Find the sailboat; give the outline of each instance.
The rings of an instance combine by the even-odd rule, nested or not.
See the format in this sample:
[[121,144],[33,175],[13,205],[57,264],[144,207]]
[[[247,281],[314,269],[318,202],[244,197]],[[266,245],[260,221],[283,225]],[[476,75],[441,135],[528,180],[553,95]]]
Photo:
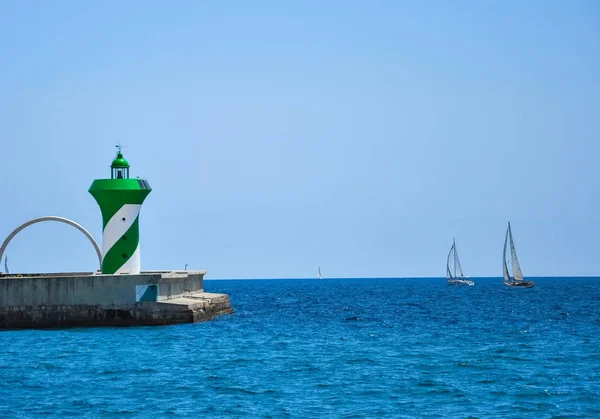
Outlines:
[[[529,288],[534,286],[534,281],[525,281],[523,276],[517,256],[513,239],[510,222],[509,221],[504,244],[503,259],[503,278],[504,282],[507,286],[522,287]],[[513,275],[512,280],[509,273],[507,258],[507,245],[510,243],[511,260]]]
[[317,279],[323,279],[323,276],[321,272],[320,265],[318,269]]
[[[450,285],[467,285],[471,286],[474,285],[474,282],[465,278],[460,263],[457,251],[456,249],[455,240],[453,240],[453,244],[448,254],[447,261],[447,268],[446,273],[447,283]],[[451,263],[453,261],[454,269],[454,275],[452,274]]]

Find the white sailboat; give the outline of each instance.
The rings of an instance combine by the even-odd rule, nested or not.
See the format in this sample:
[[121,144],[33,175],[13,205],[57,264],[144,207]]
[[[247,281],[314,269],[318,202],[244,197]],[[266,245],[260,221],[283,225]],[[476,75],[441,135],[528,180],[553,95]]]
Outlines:
[[[447,261],[447,268],[446,273],[447,283],[450,285],[467,285],[471,286],[475,284],[473,281],[466,279],[462,270],[455,244],[455,240],[453,240],[453,244],[448,254]],[[451,264],[453,261],[454,269],[451,269]],[[454,271],[454,276],[451,272]]]
[[[521,269],[517,256],[512,234],[510,222],[509,221],[504,244],[503,259],[503,281],[507,286],[524,287],[529,288],[534,286],[534,281],[525,281]],[[513,275],[511,279],[509,272],[507,258],[507,247],[510,242],[511,260]]]
[[318,269],[317,279],[323,279],[323,274],[322,276],[320,265]]

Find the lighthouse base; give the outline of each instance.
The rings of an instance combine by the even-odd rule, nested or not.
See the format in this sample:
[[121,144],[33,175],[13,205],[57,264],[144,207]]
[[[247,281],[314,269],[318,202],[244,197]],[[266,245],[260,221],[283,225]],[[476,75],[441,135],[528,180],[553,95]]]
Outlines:
[[233,313],[229,297],[225,294],[206,293],[203,289],[203,277],[206,271],[155,271],[132,275],[70,274],[7,275],[0,276],[0,329],[58,328],[82,326],[114,326],[161,325],[196,322],[210,320],[219,315]]

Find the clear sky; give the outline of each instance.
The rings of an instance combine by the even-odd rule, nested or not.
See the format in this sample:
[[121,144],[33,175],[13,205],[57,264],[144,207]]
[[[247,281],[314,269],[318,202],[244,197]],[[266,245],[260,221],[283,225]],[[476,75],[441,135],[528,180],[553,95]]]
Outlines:
[[[499,276],[506,223],[510,219],[524,275],[600,275],[600,3],[596,1],[211,1],[5,1],[0,2],[0,235],[2,239],[23,222],[41,215],[61,215],[81,223],[101,242],[101,214],[88,189],[94,178],[110,177],[109,165],[120,141],[133,175],[147,179],[153,188],[140,213],[142,269],[208,269],[208,278],[315,277],[319,264],[325,277],[444,276],[446,255],[455,237],[465,274],[472,276]],[[7,249],[12,272],[84,271],[96,269],[95,252],[82,234],[61,223],[44,223],[23,230]]]

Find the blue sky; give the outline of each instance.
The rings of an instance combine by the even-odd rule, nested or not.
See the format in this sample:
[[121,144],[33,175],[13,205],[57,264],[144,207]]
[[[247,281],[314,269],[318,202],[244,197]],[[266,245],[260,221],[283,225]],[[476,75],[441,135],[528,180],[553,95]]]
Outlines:
[[[2,144],[0,234],[3,238],[21,223],[41,215],[61,215],[81,223],[101,242],[101,214],[88,190],[93,179],[107,177],[117,142],[122,144],[133,175],[147,179],[153,188],[140,213],[142,269],[207,268],[209,278],[315,277],[319,264],[327,277],[444,276],[446,253],[455,237],[466,275],[499,277],[506,222],[510,219],[524,275],[600,275],[600,196],[598,171],[600,154],[600,5],[595,1],[388,1],[219,2],[175,1],[38,2],[0,1],[0,140]],[[83,235],[65,225],[45,222],[22,231],[7,248],[12,270],[27,272],[95,270],[95,253]]]

